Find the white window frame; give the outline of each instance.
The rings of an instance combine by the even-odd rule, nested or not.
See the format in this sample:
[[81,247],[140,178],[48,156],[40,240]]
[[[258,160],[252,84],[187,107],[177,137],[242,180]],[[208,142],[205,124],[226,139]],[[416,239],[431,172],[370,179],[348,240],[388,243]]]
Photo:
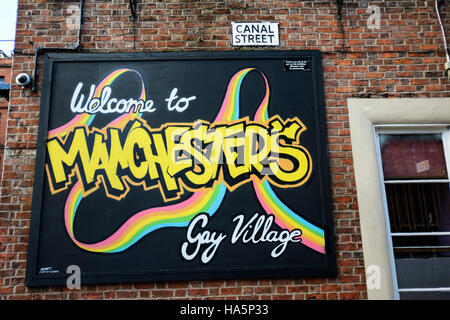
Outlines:
[[[360,99],[352,98],[347,100],[352,148],[354,174],[358,198],[359,218],[366,276],[368,299],[398,299],[398,291],[393,287],[397,284],[392,268],[392,260],[387,229],[381,182],[376,150],[375,125],[413,125],[417,127],[438,124],[450,125],[450,98],[404,98],[374,99]],[[373,270],[379,270],[380,280],[370,283]]]
[[[392,239],[393,236],[450,235],[450,232],[435,232],[391,233],[389,213],[388,209],[385,184],[406,183],[450,183],[450,125],[442,124],[412,124],[404,125],[400,124],[394,125],[381,125],[373,125],[376,143],[376,150],[381,183],[382,187],[383,205],[384,209],[388,240],[389,244],[392,274],[394,281],[394,296],[398,300],[401,292],[450,292],[450,287],[428,288],[398,288],[397,277]],[[415,134],[413,135],[427,134],[441,134],[442,138],[443,148],[448,179],[425,179],[393,180],[385,181],[384,178],[382,163],[380,138],[380,134],[390,135]]]

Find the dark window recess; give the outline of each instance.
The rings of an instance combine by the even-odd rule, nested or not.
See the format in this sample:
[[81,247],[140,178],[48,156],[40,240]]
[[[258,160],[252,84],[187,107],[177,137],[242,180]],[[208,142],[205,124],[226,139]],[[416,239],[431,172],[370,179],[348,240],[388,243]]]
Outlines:
[[[425,184],[386,184],[386,192],[391,230],[392,233],[418,232],[446,232],[450,231],[450,197],[449,184],[443,183],[427,183]],[[393,243],[395,258],[442,257],[450,257],[450,236],[446,235],[426,235],[409,237],[403,236],[393,236]]]
[[393,237],[393,244],[395,257],[396,259],[417,258],[431,258],[450,257],[450,236],[446,235],[444,236],[429,236],[401,237]]
[[423,184],[386,184],[386,192],[391,229],[392,233],[401,232],[427,232],[450,231],[450,197],[449,184],[445,183],[425,183]]

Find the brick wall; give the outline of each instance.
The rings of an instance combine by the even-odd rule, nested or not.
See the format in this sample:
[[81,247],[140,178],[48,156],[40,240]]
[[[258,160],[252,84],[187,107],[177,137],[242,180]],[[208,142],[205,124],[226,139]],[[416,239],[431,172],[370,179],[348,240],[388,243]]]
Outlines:
[[[317,49],[323,51],[324,82],[333,206],[335,222],[338,278],[168,282],[82,286],[80,291],[57,287],[27,289],[24,282],[40,99],[39,90],[35,94],[12,85],[3,180],[1,184],[0,229],[0,298],[11,299],[145,298],[294,299],[363,299],[367,298],[364,266],[346,101],[349,97],[383,98],[398,97],[450,97],[450,82],[443,77],[445,53],[433,1],[368,1],[348,0],[348,11],[344,1],[342,22],[345,38],[343,42],[334,1],[280,1],[276,0],[232,1],[188,1],[182,0],[160,1],[138,0],[138,21],[131,20],[128,0],[86,0],[80,52],[131,52],[205,50],[231,50],[231,21],[263,21],[280,22],[280,50],[297,49]],[[16,50],[13,66],[13,77],[22,72],[32,73],[34,49],[40,46],[51,47],[70,47],[77,41],[77,28],[68,29],[66,19],[72,12],[69,7],[80,2],[49,0],[19,0],[19,10],[17,22]],[[367,28],[367,5],[378,5],[381,10],[381,28],[375,31]],[[447,0],[440,10],[449,35],[450,4]]]
[[[4,97],[0,97],[0,181],[2,174],[3,161],[5,142],[5,138],[7,122],[8,100]],[[11,72],[12,60],[7,58],[0,58],[0,77],[4,78],[3,80],[5,84],[10,83]]]

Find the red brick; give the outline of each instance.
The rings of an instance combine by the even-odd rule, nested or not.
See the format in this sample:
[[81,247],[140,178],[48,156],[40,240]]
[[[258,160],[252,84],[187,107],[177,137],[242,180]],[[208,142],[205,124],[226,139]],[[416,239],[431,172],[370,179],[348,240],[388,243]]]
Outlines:
[[155,289],[151,291],[151,295],[156,298],[167,297],[173,297],[174,293],[174,291],[172,290],[163,290]]
[[[83,26],[81,52],[131,52],[203,50],[230,50],[230,22],[235,21],[274,21],[280,23],[281,50],[317,49],[322,51],[325,99],[334,213],[336,221],[338,275],[336,279],[309,278],[292,280],[216,281],[153,282],[137,284],[85,286],[77,292],[43,288],[33,288],[30,294],[24,286],[26,242],[23,238],[28,235],[31,205],[30,190],[33,183],[34,165],[18,155],[20,150],[36,148],[37,130],[40,107],[40,92],[31,93],[12,83],[10,105],[0,100],[0,154],[5,143],[11,154],[0,166],[1,185],[0,224],[0,273],[3,281],[0,285],[0,295],[7,299],[62,299],[167,298],[282,299],[367,299],[358,211],[347,110],[347,98],[370,95],[374,98],[379,98],[388,93],[390,97],[450,97],[450,85],[443,75],[445,56],[432,1],[410,1],[411,5],[405,6],[400,2],[395,6],[390,6],[387,1],[373,1],[380,7],[383,14],[382,25],[396,28],[391,32],[368,30],[365,24],[367,15],[363,7],[353,7],[353,28],[345,26],[346,53],[341,53],[341,38],[334,5],[320,5],[310,1],[201,2],[159,2],[155,5],[145,0],[137,7],[142,13],[134,25],[136,36],[131,33],[132,24],[129,19],[128,1],[120,0],[115,3],[87,0]],[[17,24],[16,52],[12,68],[6,72],[6,81],[23,71],[32,74],[34,46],[29,41],[38,46],[71,47],[76,39],[76,33],[62,28],[66,3],[60,2],[57,9],[43,0],[20,0]],[[440,7],[444,17],[450,7],[445,1]],[[42,62],[41,58],[38,87],[42,78]],[[5,128],[9,134],[5,140]]]

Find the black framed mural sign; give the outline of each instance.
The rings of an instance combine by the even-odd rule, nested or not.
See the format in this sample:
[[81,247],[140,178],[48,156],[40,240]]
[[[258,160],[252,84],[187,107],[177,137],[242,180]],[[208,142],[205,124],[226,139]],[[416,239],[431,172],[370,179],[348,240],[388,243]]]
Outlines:
[[26,282],[30,286],[66,284],[68,266],[77,266],[81,272],[81,284],[170,280],[334,276],[336,271],[323,100],[321,59],[319,51],[263,51],[251,52],[117,54],[48,54],[45,60]]

